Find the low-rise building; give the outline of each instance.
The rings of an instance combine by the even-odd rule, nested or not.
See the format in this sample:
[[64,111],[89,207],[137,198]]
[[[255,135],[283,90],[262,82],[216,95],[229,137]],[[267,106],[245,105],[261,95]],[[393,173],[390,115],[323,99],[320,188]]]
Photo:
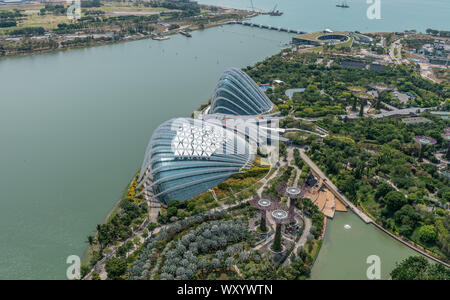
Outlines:
[[409,108],[394,110],[385,112],[378,114],[371,115],[373,118],[378,119],[388,117],[396,118],[400,117],[411,116],[417,116],[423,111],[432,109],[434,108],[424,108],[412,107],[414,108]]
[[401,93],[397,91],[394,91],[392,94],[394,98],[399,100],[402,104],[405,104],[410,100],[410,96],[407,94]]

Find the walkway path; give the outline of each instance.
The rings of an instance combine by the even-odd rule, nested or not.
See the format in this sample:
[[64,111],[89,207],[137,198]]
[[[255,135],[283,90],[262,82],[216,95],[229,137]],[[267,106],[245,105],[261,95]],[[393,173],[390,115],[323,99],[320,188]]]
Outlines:
[[[312,224],[311,219],[310,219],[305,216],[303,216],[304,224],[304,228],[301,236],[299,240],[295,245],[293,251],[291,252],[291,256],[293,252],[296,256],[297,255],[298,249],[306,244],[308,235],[309,235]],[[286,259],[283,264],[283,265],[287,265],[288,263],[288,259]]]
[[327,177],[319,168],[306,154],[304,149],[300,148],[299,147],[300,155],[304,162],[308,164],[315,175],[322,179],[324,183],[335,196],[348,207],[356,214],[366,223],[373,223],[373,220],[349,201],[344,195],[339,192],[338,188],[334,185],[332,181],[327,178]]
[[295,128],[287,128],[283,130],[286,132],[303,132],[319,136],[319,137],[323,138],[328,136],[328,134],[322,133],[313,132],[308,130]]
[[[302,215],[304,226],[302,234],[300,238],[295,245],[293,251],[291,252],[291,256],[293,252],[296,256],[298,248],[305,245],[307,241],[307,236],[309,235],[312,223],[310,219],[304,215]],[[298,181],[300,177],[301,173],[301,171],[296,164],[292,164],[292,161],[294,161],[294,154],[293,156],[294,147],[288,147],[287,151],[288,155],[288,160],[289,164],[297,170],[297,173],[295,178],[293,184],[294,187],[298,187]],[[286,265],[290,263],[289,262],[287,258],[282,265]]]

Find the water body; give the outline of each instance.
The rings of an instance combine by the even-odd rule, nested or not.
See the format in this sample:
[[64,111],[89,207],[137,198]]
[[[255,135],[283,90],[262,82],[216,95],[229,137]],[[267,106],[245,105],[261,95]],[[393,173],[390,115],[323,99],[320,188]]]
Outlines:
[[[274,26],[280,26],[312,32],[326,29],[371,32],[415,30],[423,32],[428,28],[450,30],[450,24],[448,16],[450,15],[450,2],[446,0],[380,0],[380,19],[369,19],[366,14],[370,4],[365,0],[346,0],[350,8],[345,9],[336,7],[341,0],[253,0],[254,8],[270,11],[277,5],[277,9],[285,13],[281,16],[272,16],[264,15],[253,19],[254,22]],[[198,0],[199,3],[250,10],[250,0]],[[374,2],[379,0],[370,0]]]
[[[325,237],[320,251],[311,273],[311,279],[322,280],[355,279],[367,279],[366,271],[373,263],[367,264],[367,258],[372,255],[376,255],[380,258],[381,264],[381,279],[388,279],[396,263],[412,255],[419,255],[418,253],[393,239],[372,225],[366,224],[357,216],[351,212],[337,212],[333,220],[328,220]],[[350,228],[345,227],[350,224]]]
[[94,232],[95,225],[102,222],[142,162],[146,145],[154,129],[161,123],[170,118],[187,116],[209,98],[221,73],[230,66],[245,67],[276,53],[291,39],[292,34],[274,32],[234,25],[194,32],[191,39],[178,35],[162,42],[145,40],[50,54],[0,60],[0,239],[0,279],[65,279],[68,255],[82,255],[86,247],[86,237]]

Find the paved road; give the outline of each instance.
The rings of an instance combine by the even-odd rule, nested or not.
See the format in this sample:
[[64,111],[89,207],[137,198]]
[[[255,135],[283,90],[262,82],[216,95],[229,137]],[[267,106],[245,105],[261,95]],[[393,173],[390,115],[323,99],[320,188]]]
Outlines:
[[[389,55],[393,63],[401,64],[402,62],[402,56],[401,51],[402,47],[401,44],[401,39],[399,39],[397,40],[391,44],[389,52]],[[395,56],[395,49],[397,49],[397,56]]]

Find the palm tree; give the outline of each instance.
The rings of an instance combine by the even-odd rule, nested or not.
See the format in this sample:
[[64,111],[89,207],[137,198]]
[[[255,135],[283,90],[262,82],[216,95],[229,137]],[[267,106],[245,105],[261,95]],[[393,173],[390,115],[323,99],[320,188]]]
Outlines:
[[95,244],[95,239],[94,237],[90,235],[90,236],[87,237],[88,240],[87,241],[91,247],[92,246]]

